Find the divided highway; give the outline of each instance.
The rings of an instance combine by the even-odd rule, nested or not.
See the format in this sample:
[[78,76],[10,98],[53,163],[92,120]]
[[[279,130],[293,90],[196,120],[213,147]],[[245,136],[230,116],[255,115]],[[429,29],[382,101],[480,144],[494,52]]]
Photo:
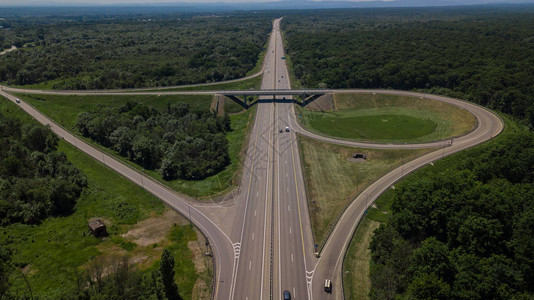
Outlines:
[[[261,96],[256,108],[255,122],[251,132],[240,185],[227,199],[215,204],[197,202],[168,188],[81,140],[45,116],[23,101],[18,105],[42,124],[49,125],[56,134],[65,140],[153,194],[185,216],[190,216],[195,225],[208,237],[213,249],[216,266],[214,299],[282,299],[282,293],[288,290],[294,299],[343,299],[341,268],[343,257],[354,231],[365,211],[379,195],[405,175],[433,161],[491,139],[502,131],[503,123],[496,115],[477,105],[445,97],[410,92],[386,90],[330,90],[337,93],[378,93],[407,95],[447,102],[470,111],[478,120],[477,128],[465,136],[443,141],[418,144],[388,144],[366,143],[336,139],[311,133],[299,125],[294,110],[294,104],[289,101],[290,96]],[[368,148],[418,148],[441,147],[437,151],[427,154],[396,169],[379,179],[362,192],[343,214],[328,239],[319,257],[315,257],[313,241],[297,140],[297,132],[327,142]],[[262,90],[291,89],[280,30],[281,18],[273,21],[273,29],[266,52],[263,68]],[[97,95],[220,94],[225,91],[140,92],[128,91],[44,91],[13,88],[0,86],[0,95],[14,102],[16,98],[6,92],[14,92],[40,94]],[[326,294],[323,290],[324,279],[331,279],[334,285],[332,294]]]

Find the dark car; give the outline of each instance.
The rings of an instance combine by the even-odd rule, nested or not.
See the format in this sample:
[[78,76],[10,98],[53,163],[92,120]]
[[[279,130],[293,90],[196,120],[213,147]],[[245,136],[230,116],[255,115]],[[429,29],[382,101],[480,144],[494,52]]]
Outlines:
[[289,291],[287,290],[286,289],[283,293],[283,299],[286,300],[291,300],[291,295]]

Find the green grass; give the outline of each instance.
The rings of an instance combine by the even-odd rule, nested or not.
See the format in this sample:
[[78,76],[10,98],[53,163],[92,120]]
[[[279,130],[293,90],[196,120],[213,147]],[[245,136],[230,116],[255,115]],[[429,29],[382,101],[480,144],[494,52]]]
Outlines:
[[230,99],[226,98],[225,97],[224,108],[225,113],[230,114],[234,114],[242,112],[245,109],[240,105],[238,104],[234,101]]
[[169,235],[169,239],[172,243],[167,249],[172,252],[175,259],[175,281],[179,289],[180,294],[183,299],[192,299],[194,286],[199,274],[197,274],[193,260],[193,255],[188,246],[188,242],[197,240],[197,236],[192,226],[184,225],[186,226],[180,226],[174,225],[171,230]]
[[[398,150],[363,149],[325,143],[299,135],[299,146],[302,162],[312,229],[316,243],[322,246],[331,228],[345,208],[355,197],[359,193],[370,183],[401,164],[432,150],[426,149],[412,150],[408,149]],[[355,152],[365,153],[367,157],[366,162],[362,163],[347,161]]]
[[113,95],[85,96],[45,95],[20,94],[15,94],[20,98],[25,100],[37,109],[51,118],[66,128],[70,130],[74,128],[78,114],[82,112],[94,110],[99,106],[119,106],[123,105],[129,101],[139,102],[156,108],[160,110],[164,110],[168,104],[172,104],[180,102],[186,102],[195,110],[208,110],[213,96],[205,95],[163,95],[159,96],[155,95],[117,96]]
[[264,62],[265,55],[268,48],[268,46],[270,38],[267,38],[267,40],[263,47],[263,49],[258,56],[258,59],[256,64],[253,69],[252,69],[245,75],[249,76],[257,73],[262,69]]
[[[288,71],[292,90],[293,89],[298,89],[303,88],[303,86],[301,82],[294,74],[293,68],[294,70],[293,64],[291,58],[288,54],[289,53],[285,53],[286,60],[286,64]],[[282,38],[283,42],[284,45],[288,45],[288,43],[286,37],[285,32],[281,31]],[[312,87],[307,87],[310,88],[314,88]]]
[[[369,275],[369,269],[371,261],[370,252],[368,248],[374,232],[373,228],[377,228],[381,222],[385,222],[392,215],[391,207],[393,203],[395,194],[393,189],[389,189],[374,202],[376,207],[370,207],[362,220],[356,230],[344,258],[343,271],[344,294],[346,299],[369,299],[368,295],[371,287]],[[397,185],[424,177],[443,172],[455,164],[456,161],[465,159],[477,155],[475,154],[493,141],[489,141],[481,145],[444,158],[436,162],[432,165],[428,165],[410,174],[397,183]],[[498,139],[510,133],[520,130],[517,124],[506,117],[501,115],[505,123],[505,129],[501,135],[494,139]]]
[[334,99],[335,111],[314,111],[298,107],[299,119],[303,125],[312,131],[321,134],[345,139],[380,142],[426,142],[450,138],[462,135],[475,128],[476,122],[474,116],[462,109],[442,102],[414,97],[377,94],[335,94]]
[[261,87],[262,77],[261,75],[251,78],[235,82],[223,83],[214,84],[210,85],[204,85],[188,87],[172,88],[166,89],[150,90],[153,91],[202,91],[225,90],[239,90],[258,89]]
[[369,276],[369,265],[371,260],[370,253],[368,246],[374,231],[381,224],[366,217],[362,220],[358,226],[347,251],[347,255],[345,257],[343,267],[343,284],[345,299],[352,299],[356,300],[365,299],[369,299],[368,295],[370,290],[371,284]]
[[[68,216],[48,218],[38,225],[14,224],[0,228],[0,243],[11,250],[13,263],[20,268],[25,267],[24,271],[31,286],[34,295],[40,298],[58,298],[62,295],[68,295],[75,286],[75,273],[80,271],[85,264],[95,257],[110,254],[116,248],[130,254],[143,255],[148,251],[119,236],[128,231],[132,225],[150,216],[157,217],[167,209],[161,201],[138,186],[117,174],[64,141],[60,141],[58,150],[66,154],[68,159],[87,176],[88,185],[77,202],[74,213]],[[185,282],[183,292],[190,293],[187,286],[193,286],[196,278],[192,271],[182,272],[179,266],[187,266],[192,264],[191,257],[186,255],[175,255],[177,268],[177,282]],[[109,240],[102,241],[88,234],[87,221],[93,217],[102,217],[108,224]],[[13,103],[1,99],[0,110],[4,115],[14,116],[25,122],[36,122]],[[168,244],[183,252],[189,240],[196,240],[196,236],[190,234],[191,227],[187,225],[172,230],[183,233],[186,238],[179,240],[172,239]],[[27,288],[19,269],[12,274],[11,290],[19,295],[28,295]]]
[[255,108],[249,109],[244,113],[230,116],[233,130],[227,134],[231,164],[218,174],[199,181],[191,181],[178,179],[170,181],[163,180],[162,176],[155,170],[146,170],[110,149],[99,145],[91,140],[82,137],[75,128],[76,119],[79,113],[94,109],[99,105],[107,106],[112,105],[119,106],[129,101],[140,102],[163,110],[169,103],[186,102],[190,104],[193,109],[208,110],[211,103],[212,96],[164,96],[148,96],[144,95],[134,96],[68,96],[46,95],[17,95],[22,99],[26,101],[64,127],[96,147],[114,156],[135,169],[142,171],[179,192],[198,198],[216,195],[229,190],[238,185],[239,172],[243,157],[240,155],[253,118]]

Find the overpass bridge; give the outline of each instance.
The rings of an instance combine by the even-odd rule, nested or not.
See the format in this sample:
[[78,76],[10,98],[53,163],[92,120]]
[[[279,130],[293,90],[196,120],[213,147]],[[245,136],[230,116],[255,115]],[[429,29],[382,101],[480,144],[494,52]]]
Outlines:
[[[241,105],[245,108],[249,108],[249,96],[269,97],[273,98],[264,98],[259,100],[258,102],[274,101],[283,102],[295,102],[302,106],[306,105],[317,98],[326,94],[332,94],[333,90],[323,89],[264,89],[260,90],[232,90],[218,91],[215,93],[229,98]],[[301,101],[297,101],[294,97],[300,97]],[[292,97],[287,99],[286,97]]]

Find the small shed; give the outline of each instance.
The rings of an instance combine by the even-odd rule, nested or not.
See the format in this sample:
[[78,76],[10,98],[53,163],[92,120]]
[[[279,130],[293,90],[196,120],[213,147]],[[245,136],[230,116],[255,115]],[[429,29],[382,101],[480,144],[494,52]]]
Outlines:
[[91,232],[95,237],[99,237],[106,236],[107,234],[106,226],[104,222],[100,219],[96,219],[96,220],[89,221],[88,226]]
[[363,160],[367,159],[367,158],[366,154],[360,153],[354,153],[353,156],[354,159],[365,159]]

